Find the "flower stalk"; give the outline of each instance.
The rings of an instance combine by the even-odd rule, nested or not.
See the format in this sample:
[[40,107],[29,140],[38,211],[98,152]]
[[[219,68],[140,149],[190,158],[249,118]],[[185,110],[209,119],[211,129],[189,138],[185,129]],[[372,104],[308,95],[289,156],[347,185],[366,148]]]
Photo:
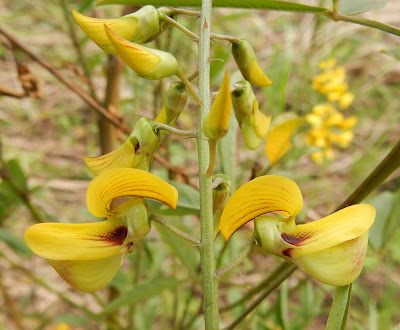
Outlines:
[[212,178],[206,173],[209,163],[209,148],[208,143],[202,129],[203,122],[211,107],[210,84],[210,32],[212,0],[203,0],[202,5],[200,21],[200,38],[198,43],[199,51],[199,94],[202,102],[199,108],[199,122],[197,142],[198,146],[199,172],[200,196],[200,200],[201,244],[200,249],[202,277],[204,315],[205,319],[205,329],[219,329],[218,292],[218,282],[215,273],[214,240],[213,221]]

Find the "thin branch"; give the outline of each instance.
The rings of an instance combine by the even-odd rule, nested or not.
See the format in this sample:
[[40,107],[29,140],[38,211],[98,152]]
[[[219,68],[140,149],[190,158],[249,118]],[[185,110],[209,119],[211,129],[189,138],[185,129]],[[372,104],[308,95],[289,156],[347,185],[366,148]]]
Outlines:
[[210,152],[209,159],[209,164],[208,168],[206,172],[206,175],[211,176],[213,172],[215,164],[216,154],[217,140],[209,140],[209,154]]
[[199,106],[203,106],[203,103],[201,99],[197,93],[194,89],[193,86],[188,79],[184,74],[181,69],[179,69],[177,75],[180,80],[181,78],[182,83],[185,85],[189,92],[195,100]]
[[232,36],[220,34],[215,33],[211,33],[210,35],[211,39],[216,39],[228,41],[232,43],[239,43],[240,41],[241,40],[237,38]]
[[97,111],[125,133],[130,134],[131,130],[122,123],[120,118],[114,115],[105,108],[100,105],[95,99],[85,92],[78,87],[71,83],[67,80],[53,67],[46,61],[39,56],[35,54],[30,50],[23,44],[1,27],[0,28],[0,33],[4,36],[14,45],[19,48],[28,55],[31,59],[35,61],[57,78],[59,81],[65,85],[82,99],[90,106]]
[[219,278],[223,275],[232,270],[241,264],[251,251],[253,247],[256,243],[256,241],[254,237],[252,237],[248,243],[246,245],[237,258],[230,264],[216,271],[216,276]]
[[201,242],[199,239],[182,231],[174,226],[170,224],[159,216],[154,216],[153,215],[152,220],[158,223],[163,226],[171,232],[183,239],[184,239],[190,242],[196,246],[200,246]]
[[181,8],[171,8],[173,7],[169,8],[174,11],[176,14],[180,14],[192,16],[200,17],[200,11],[189,10]]
[[17,98],[21,98],[28,97],[28,95],[24,92],[19,92],[3,87],[0,86],[0,95],[12,97]]

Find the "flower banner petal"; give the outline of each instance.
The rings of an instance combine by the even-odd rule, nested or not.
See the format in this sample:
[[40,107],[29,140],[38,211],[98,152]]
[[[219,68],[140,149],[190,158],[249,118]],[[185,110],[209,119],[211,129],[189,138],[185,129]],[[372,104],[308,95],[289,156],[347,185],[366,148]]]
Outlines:
[[44,223],[33,225],[26,230],[24,238],[27,244],[34,253],[47,259],[60,260],[91,260],[109,257],[121,253],[127,252],[127,248],[123,245],[127,236],[128,230],[123,221],[117,218],[113,218],[109,220],[96,223],[75,224],[53,223]]
[[47,260],[49,263],[64,280],[71,286],[79,291],[88,292],[94,292],[106,286],[112,279],[120,267],[123,260],[124,255],[116,255],[111,257],[94,260],[80,260],[76,261],[66,260]]
[[295,258],[324,250],[356,238],[362,235],[369,230],[373,223],[375,218],[375,210],[373,206],[366,204],[360,204],[347,207],[332,214],[322,219],[301,225],[297,225],[293,231],[289,233],[283,233],[282,237],[284,241],[297,247],[285,250],[284,253],[287,257]]
[[91,157],[83,156],[83,159],[87,167],[96,175],[98,175],[109,169],[114,168],[127,168],[132,167],[135,155],[135,148],[129,140],[124,143],[118,148],[111,152],[101,156],[97,157]]
[[359,275],[362,269],[366,253],[368,240],[368,231],[361,236],[325,250],[311,254],[305,255],[298,258],[292,259],[292,261],[310,275],[314,277],[318,280],[324,283],[335,286],[343,286],[352,283]]
[[303,201],[301,193],[296,183],[292,180],[281,176],[267,175],[252,180],[241,187],[235,192],[229,200],[222,214],[219,228],[225,240],[228,240],[235,231],[249,221],[263,214],[272,212],[289,219],[293,218],[302,210]]
[[89,185],[87,192],[86,199],[88,210],[96,217],[112,216],[113,212],[109,210],[110,203],[115,198],[128,196],[145,197],[154,199],[162,202],[175,210],[178,198],[178,193],[176,188],[161,179],[150,173],[142,170],[129,168],[118,168],[111,169],[97,176]]

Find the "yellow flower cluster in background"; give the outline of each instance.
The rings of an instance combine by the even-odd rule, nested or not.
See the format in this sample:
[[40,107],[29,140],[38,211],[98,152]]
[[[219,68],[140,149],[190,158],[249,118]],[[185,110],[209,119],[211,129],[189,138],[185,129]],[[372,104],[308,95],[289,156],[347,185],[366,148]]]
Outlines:
[[324,71],[320,74],[312,79],[312,88],[325,95],[328,102],[315,105],[310,113],[305,117],[307,122],[311,127],[306,138],[306,142],[310,145],[322,149],[311,154],[310,157],[314,162],[320,165],[327,160],[329,161],[334,159],[334,147],[347,148],[350,144],[354,136],[352,129],[355,125],[357,121],[356,117],[352,116],[345,118],[341,111],[337,108],[336,103],[342,111],[347,108],[353,101],[354,95],[348,91],[348,85],[346,82],[346,75],[343,67],[335,67],[336,63],[335,59],[330,59],[320,63],[319,67]]
[[329,102],[337,102],[340,108],[344,110],[349,107],[352,103],[354,99],[354,95],[348,91],[348,85],[346,81],[346,72],[342,66],[336,66],[336,60],[332,58],[328,60],[320,62],[319,66],[322,71],[321,74],[313,78],[312,83],[313,89],[317,91],[326,96]]

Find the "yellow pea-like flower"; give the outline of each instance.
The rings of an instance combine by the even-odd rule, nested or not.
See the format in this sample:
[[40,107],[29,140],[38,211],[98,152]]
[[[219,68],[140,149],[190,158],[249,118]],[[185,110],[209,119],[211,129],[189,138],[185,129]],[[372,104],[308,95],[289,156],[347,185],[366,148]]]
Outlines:
[[269,86],[273,84],[273,83],[265,74],[260,67],[257,60],[253,49],[250,43],[246,40],[241,40],[237,43],[232,43],[232,53],[237,64],[244,78],[252,84],[259,86]]
[[128,15],[113,19],[101,19],[89,17],[81,14],[74,10],[72,12],[74,19],[89,38],[95,42],[101,49],[110,54],[117,54],[116,50],[109,39],[104,29],[104,25],[106,25],[115,33],[121,37],[130,41],[134,41],[138,43],[145,43],[151,41],[165,29],[160,23],[159,13],[155,7],[151,6],[146,6],[135,12]]
[[[368,237],[368,232],[375,219],[375,210],[371,205],[365,204],[353,205],[338,211],[322,219],[301,225],[296,225],[294,219],[302,207],[302,199],[300,191],[296,184],[291,180],[280,176],[263,176],[255,179],[245,184],[234,193],[228,202],[222,214],[220,225],[221,232],[226,240],[241,226],[247,222],[254,219],[256,236],[264,252],[278,256],[296,264],[306,272],[320,281],[330,285],[339,286],[347,285],[355,280],[361,272],[366,253]],[[278,216],[264,215],[268,213],[277,214]]]
[[121,37],[114,32],[106,25],[104,25],[105,31],[111,43],[115,48],[117,53],[128,66],[141,77],[152,80],[157,80],[174,75],[178,73],[178,63],[176,59],[172,54],[143,46],[137,43],[131,42]]
[[125,254],[133,251],[135,244],[145,237],[150,230],[149,216],[146,204],[142,198],[129,200],[113,211],[113,215],[104,221],[96,223],[69,224],[59,223],[42,223],[29,227],[25,233],[25,240],[27,244],[34,253],[46,259],[49,263],[66,282],[79,291],[88,292],[97,291],[106,285],[114,276],[120,267]]

